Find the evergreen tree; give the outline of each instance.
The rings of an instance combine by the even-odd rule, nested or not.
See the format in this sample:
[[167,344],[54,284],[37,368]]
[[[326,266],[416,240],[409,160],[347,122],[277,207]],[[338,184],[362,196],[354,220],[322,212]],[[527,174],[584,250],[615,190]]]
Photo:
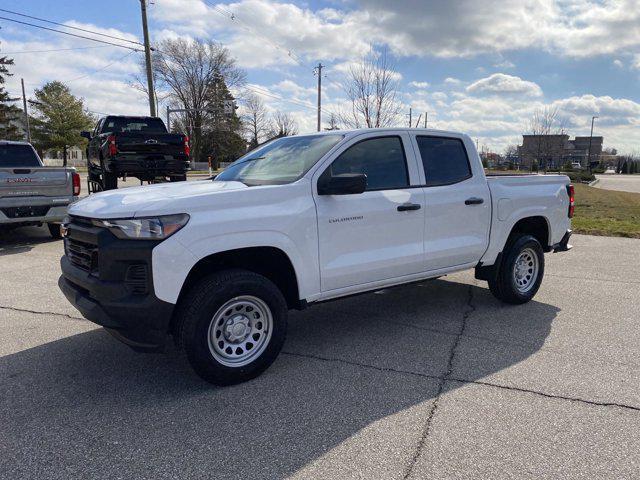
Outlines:
[[33,104],[36,112],[36,117],[33,134],[34,142],[39,150],[58,149],[63,150],[64,166],[67,162],[67,147],[85,145],[86,141],[80,135],[80,131],[90,129],[95,121],[84,109],[83,100],[74,96],[66,85],[58,81],[53,81],[46,84],[41,88],[35,91],[36,100]]
[[9,72],[8,67],[14,63],[13,59],[4,56],[0,58],[0,140],[24,140],[24,136],[15,125],[10,122],[15,119],[21,114],[21,110],[12,103],[19,99],[11,97],[4,87],[5,77],[13,75]]

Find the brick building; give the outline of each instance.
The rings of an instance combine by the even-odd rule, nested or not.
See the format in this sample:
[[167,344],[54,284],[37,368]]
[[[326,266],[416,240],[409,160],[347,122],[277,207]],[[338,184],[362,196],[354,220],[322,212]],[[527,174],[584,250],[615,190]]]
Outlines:
[[[558,168],[568,162],[579,163],[584,167],[588,167],[589,147],[590,136],[583,137],[579,136],[572,140],[565,134],[557,134],[555,135],[523,135],[523,144],[518,147],[518,157],[522,166],[530,167],[533,161],[537,161],[540,168]],[[591,146],[591,162],[597,162],[602,154],[603,136],[593,136]]]

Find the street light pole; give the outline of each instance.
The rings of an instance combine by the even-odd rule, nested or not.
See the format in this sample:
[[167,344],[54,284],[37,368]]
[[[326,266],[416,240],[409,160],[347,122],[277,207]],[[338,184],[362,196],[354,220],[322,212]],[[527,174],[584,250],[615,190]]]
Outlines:
[[588,157],[588,165],[589,171],[591,174],[591,152],[593,135],[594,121],[599,116],[592,116],[591,125],[591,129],[589,142]]
[[140,0],[141,8],[142,22],[144,42],[145,55],[146,71],[150,113],[152,117],[156,117],[156,106],[151,63],[151,53],[148,29],[146,7],[146,0]]

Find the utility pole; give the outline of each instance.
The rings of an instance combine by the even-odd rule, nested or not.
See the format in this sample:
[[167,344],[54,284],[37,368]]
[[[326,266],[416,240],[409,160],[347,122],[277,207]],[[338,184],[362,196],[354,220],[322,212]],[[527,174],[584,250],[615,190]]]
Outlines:
[[314,69],[317,73],[318,80],[317,87],[317,131],[320,132],[321,130],[321,89],[322,69],[324,66],[319,62],[317,67]]
[[422,114],[420,114],[420,117],[419,115],[417,122],[416,120],[415,128],[418,128],[422,117]]
[[424,128],[427,129],[428,116],[428,112],[425,112],[425,117]]
[[151,53],[148,29],[146,7],[146,0],[140,0],[141,7],[142,23],[144,42],[145,54],[146,72],[147,78],[150,113],[152,117],[156,117],[156,111],[155,92],[153,84],[153,80],[151,64]]
[[409,113],[409,126],[411,129],[412,125],[412,109],[410,106]]
[[599,117],[597,116],[592,116],[591,125],[591,130],[589,142],[588,157],[588,164],[589,172],[591,172],[591,156],[592,140],[593,136],[594,120]]
[[22,93],[23,101],[23,106],[25,118],[25,122],[28,142],[31,143],[30,125],[28,112],[27,107],[27,101],[25,91],[24,80],[25,79],[21,78]]

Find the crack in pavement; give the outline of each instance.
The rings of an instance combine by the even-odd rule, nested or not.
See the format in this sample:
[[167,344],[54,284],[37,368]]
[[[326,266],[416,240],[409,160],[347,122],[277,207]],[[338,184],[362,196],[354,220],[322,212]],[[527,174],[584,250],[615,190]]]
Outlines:
[[27,309],[23,309],[15,307],[0,306],[0,310],[6,310],[26,313],[30,313],[40,315],[51,315],[64,317],[72,320],[81,321],[86,321],[86,319],[80,317],[76,317],[71,315],[62,313],[46,311],[38,311]]
[[[527,393],[552,399],[564,400],[573,402],[582,403],[594,406],[613,407],[617,407],[634,411],[640,411],[640,407],[612,402],[602,402],[574,397],[552,394],[535,390],[489,382],[478,380],[474,380],[450,376],[446,381],[484,386],[524,393]],[[336,358],[324,357],[319,355],[305,354],[296,352],[282,351],[283,355],[293,356],[315,360],[339,363],[370,369],[382,372],[401,374],[436,380],[442,380],[443,376],[434,375],[407,370],[397,369],[389,367],[383,367],[352,361]]]
[[421,435],[415,450],[403,475],[403,479],[408,479],[411,475],[414,467],[421,455],[430,432],[433,419],[437,411],[439,405],[439,401],[444,390],[445,385],[452,373],[457,348],[466,328],[468,318],[476,309],[472,303],[473,299],[473,289],[471,284],[468,288],[467,310],[463,314],[461,327],[454,341],[450,351],[445,373],[439,380],[437,392],[428,415]]

